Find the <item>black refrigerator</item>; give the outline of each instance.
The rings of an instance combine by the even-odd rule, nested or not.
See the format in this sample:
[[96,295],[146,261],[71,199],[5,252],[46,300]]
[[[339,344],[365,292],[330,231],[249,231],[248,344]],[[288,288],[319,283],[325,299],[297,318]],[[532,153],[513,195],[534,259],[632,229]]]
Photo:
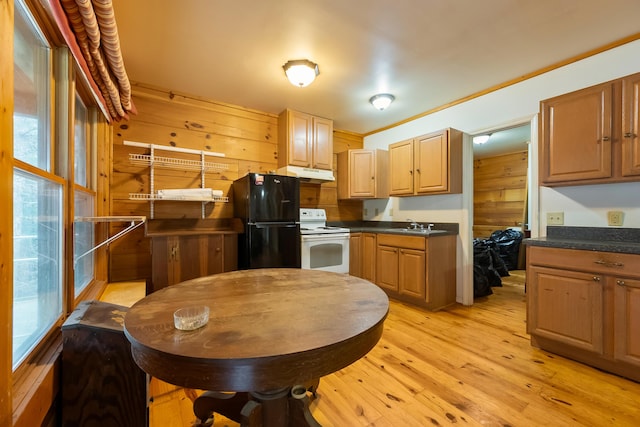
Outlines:
[[301,249],[299,215],[299,192],[300,186],[298,178],[286,176],[267,174],[251,173],[233,182],[234,215],[243,222],[244,232],[238,239],[238,269],[273,268],[301,268]]

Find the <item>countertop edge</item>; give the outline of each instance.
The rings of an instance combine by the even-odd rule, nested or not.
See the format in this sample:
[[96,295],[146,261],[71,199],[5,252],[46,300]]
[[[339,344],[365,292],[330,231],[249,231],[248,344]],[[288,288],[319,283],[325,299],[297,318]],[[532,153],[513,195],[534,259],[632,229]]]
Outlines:
[[571,249],[593,251],[632,254],[640,254],[640,243],[613,241],[602,241],[584,240],[541,237],[539,238],[529,238],[523,240],[523,244],[531,246],[548,247],[566,249]]

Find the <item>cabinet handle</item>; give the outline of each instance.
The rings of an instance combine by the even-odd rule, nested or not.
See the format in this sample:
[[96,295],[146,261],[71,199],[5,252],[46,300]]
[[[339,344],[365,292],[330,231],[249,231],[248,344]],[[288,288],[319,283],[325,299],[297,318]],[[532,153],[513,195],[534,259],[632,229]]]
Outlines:
[[602,279],[598,276],[593,276],[593,281],[598,282]]
[[627,138],[632,138],[636,137],[636,135],[630,132],[628,132],[624,134],[624,137]]
[[602,265],[606,267],[624,267],[624,263],[617,262],[613,262],[602,260],[597,260],[593,262],[596,264]]
[[627,283],[623,280],[617,280],[616,283],[617,285],[625,287],[632,288],[640,289],[640,283],[633,281],[629,283]]
[[602,139],[602,141],[609,141],[610,139],[610,137],[608,136],[604,136]]
[[417,169],[416,170],[417,173],[421,173],[419,168]]
[[413,174],[413,171],[411,170],[408,171],[410,172],[408,173]]
[[176,245],[171,248],[171,258],[172,260],[176,260],[178,257],[178,246]]
[[375,180],[375,177],[373,176],[372,175],[371,180]]

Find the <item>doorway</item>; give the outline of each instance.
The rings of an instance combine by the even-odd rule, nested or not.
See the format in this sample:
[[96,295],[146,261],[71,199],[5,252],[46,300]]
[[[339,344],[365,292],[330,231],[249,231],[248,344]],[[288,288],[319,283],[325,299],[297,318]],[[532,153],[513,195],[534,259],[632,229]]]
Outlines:
[[[524,292],[524,249],[517,238],[528,235],[529,201],[529,148],[532,137],[531,130],[531,122],[493,130],[472,136],[473,146],[473,216],[472,229],[474,244],[474,276],[481,275],[474,278],[474,293],[490,295],[492,289],[497,290],[499,285],[521,287]],[[501,239],[498,244],[488,240],[493,234]],[[492,265],[490,252],[494,260]]]

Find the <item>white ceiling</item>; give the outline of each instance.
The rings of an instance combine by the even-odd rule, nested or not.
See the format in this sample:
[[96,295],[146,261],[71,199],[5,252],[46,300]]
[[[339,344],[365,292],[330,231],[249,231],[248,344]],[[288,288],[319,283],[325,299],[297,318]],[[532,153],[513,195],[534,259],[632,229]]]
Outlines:
[[527,124],[518,126],[484,133],[490,136],[488,141],[483,144],[473,144],[474,159],[489,157],[506,154],[524,151],[528,151],[528,146],[531,140],[531,128],[530,124]]
[[[286,107],[333,119],[335,128],[360,133],[369,133],[562,61],[639,33],[640,0],[481,0],[269,0],[113,0],[125,64],[132,81],[271,113],[278,113]],[[307,88],[295,88],[285,78],[282,66],[288,59],[310,59],[319,64],[320,76]],[[367,102],[371,95],[389,91],[397,99],[386,111],[377,111]]]

